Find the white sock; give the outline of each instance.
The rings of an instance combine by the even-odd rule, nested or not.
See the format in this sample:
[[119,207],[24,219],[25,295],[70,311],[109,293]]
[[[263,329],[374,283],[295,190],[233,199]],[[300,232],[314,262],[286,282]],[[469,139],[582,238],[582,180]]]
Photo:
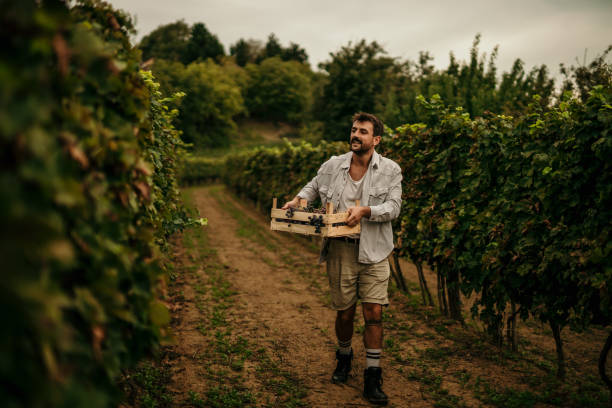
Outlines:
[[351,351],[351,338],[346,341],[342,341],[338,339],[338,345],[339,353],[345,355],[349,355]]
[[380,365],[380,360],[382,352],[382,349],[368,349],[367,347],[366,352],[366,366],[367,368],[372,367],[379,367]]

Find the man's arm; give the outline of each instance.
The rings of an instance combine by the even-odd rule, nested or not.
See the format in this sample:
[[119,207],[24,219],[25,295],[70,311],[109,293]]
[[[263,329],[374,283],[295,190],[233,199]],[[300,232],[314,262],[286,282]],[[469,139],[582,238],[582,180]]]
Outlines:
[[346,222],[348,226],[352,227],[358,224],[363,217],[369,218],[371,215],[371,208],[368,206],[360,206],[358,207],[351,207],[347,209],[348,215]]
[[401,170],[398,165],[397,170],[392,179],[390,189],[386,199],[382,204],[378,205],[370,206],[370,212],[369,220],[375,222],[385,222],[393,220],[399,216],[401,208],[402,186],[401,187],[402,175]]
[[401,209],[401,201],[402,189],[401,185],[402,175],[399,166],[392,180],[390,189],[386,201],[379,205],[352,207],[347,210],[349,214],[346,223],[351,227],[357,224],[363,216],[373,222],[385,222],[390,221],[398,217]]
[[310,182],[306,184],[298,194],[292,200],[285,203],[281,209],[285,210],[289,208],[294,208],[298,206],[300,199],[305,199],[309,202],[313,201],[318,195],[319,188],[319,184],[318,179],[319,174],[317,174]]

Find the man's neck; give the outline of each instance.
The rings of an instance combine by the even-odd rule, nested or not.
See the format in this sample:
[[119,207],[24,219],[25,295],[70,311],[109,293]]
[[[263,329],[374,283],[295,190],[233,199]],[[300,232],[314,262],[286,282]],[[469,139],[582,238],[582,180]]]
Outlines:
[[354,152],[353,151],[352,160],[352,164],[354,164],[360,167],[368,167],[373,155],[374,151],[374,149],[372,149],[366,153],[362,155],[359,155]]

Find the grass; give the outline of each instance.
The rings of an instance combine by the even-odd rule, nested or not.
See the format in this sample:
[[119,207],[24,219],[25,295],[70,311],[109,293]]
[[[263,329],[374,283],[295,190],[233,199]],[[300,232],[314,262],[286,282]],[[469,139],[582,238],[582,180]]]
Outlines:
[[488,382],[480,377],[477,377],[474,386],[475,396],[481,401],[499,408],[532,408],[536,403],[541,402],[538,394],[536,394],[529,390],[517,390],[514,388],[500,388],[493,386]]
[[[184,265],[183,272],[191,275],[194,302],[202,317],[196,328],[202,336],[206,351],[194,357],[201,361],[205,366],[200,374],[205,382],[204,391],[198,392],[191,390],[183,397],[185,405],[196,407],[220,407],[267,406],[298,407],[305,406],[303,399],[307,394],[307,390],[290,371],[282,370],[271,353],[280,350],[276,345],[270,352],[264,348],[258,348],[245,336],[240,334],[240,327],[235,325],[233,316],[237,307],[236,292],[225,274],[230,268],[220,263],[215,251],[211,249],[205,228],[186,231],[183,235],[183,247],[187,252],[188,265]],[[241,211],[233,204],[224,202],[223,207],[231,209],[232,216],[237,218],[242,229],[240,235],[249,239],[262,240],[261,232],[254,220],[242,215]],[[248,389],[245,379],[247,375],[255,376],[260,385],[258,389]],[[186,203],[192,202],[190,190],[185,190]],[[211,194],[219,196],[218,191],[212,189]],[[246,364],[247,360],[250,368],[247,373]],[[197,269],[190,264],[197,264]]]
[[281,407],[290,408],[307,406],[303,400],[307,395],[307,391],[299,379],[290,372],[281,368],[280,364],[273,360],[265,349],[261,348],[257,350],[256,357],[259,364],[257,371],[258,378],[263,384],[265,388],[275,396],[275,400],[267,402],[265,406],[272,407]]
[[212,386],[210,389],[206,391],[206,405],[201,405],[206,407],[221,408],[238,408],[243,407],[247,404],[251,404],[255,402],[255,399],[252,393],[246,388],[230,387],[226,385]]
[[166,387],[170,379],[170,372],[168,367],[158,362],[149,361],[145,361],[134,370],[124,379],[123,386],[124,391],[128,396],[128,401],[137,403],[140,407],[147,408],[163,408],[173,406],[174,399]]

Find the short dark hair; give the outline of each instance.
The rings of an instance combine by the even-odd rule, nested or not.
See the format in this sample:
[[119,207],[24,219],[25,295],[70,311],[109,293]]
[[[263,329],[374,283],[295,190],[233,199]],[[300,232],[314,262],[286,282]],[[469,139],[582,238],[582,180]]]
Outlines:
[[373,136],[382,136],[384,128],[382,121],[372,114],[364,112],[358,112],[353,115],[352,122],[368,122],[372,123],[373,127]]

